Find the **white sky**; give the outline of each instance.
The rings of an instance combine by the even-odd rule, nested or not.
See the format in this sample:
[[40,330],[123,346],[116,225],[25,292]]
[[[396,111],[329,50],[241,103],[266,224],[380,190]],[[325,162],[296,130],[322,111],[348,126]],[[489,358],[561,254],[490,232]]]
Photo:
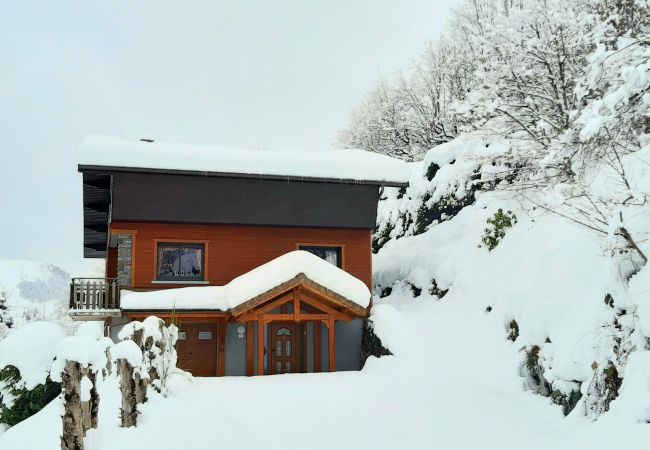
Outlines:
[[257,148],[313,149],[332,146],[337,132],[345,126],[350,110],[379,77],[405,68],[424,48],[424,42],[438,35],[453,0],[243,1],[192,0],[28,1],[5,2],[0,21],[0,257],[40,260],[80,273],[89,265],[82,258],[82,216],[80,175],[76,172],[75,151],[87,134],[109,134],[129,138],[151,137],[158,140]]

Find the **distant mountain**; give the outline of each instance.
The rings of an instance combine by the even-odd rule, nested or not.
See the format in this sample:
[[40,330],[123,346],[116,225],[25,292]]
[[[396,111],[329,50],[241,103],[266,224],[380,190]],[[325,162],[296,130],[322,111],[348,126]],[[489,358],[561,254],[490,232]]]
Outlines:
[[65,328],[71,327],[71,321],[66,315],[70,277],[70,273],[57,266],[36,261],[0,259],[0,339],[13,328],[21,327],[26,323],[38,320],[45,320],[59,323]]

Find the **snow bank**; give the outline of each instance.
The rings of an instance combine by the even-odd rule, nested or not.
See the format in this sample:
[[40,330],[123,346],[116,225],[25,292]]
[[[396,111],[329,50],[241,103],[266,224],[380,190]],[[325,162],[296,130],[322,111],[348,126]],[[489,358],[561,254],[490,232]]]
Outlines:
[[89,136],[82,144],[78,161],[82,165],[87,165],[176,170],[228,173],[344,179],[381,182],[406,182],[408,178],[408,168],[404,162],[384,155],[360,150],[296,151],[271,151],[238,149],[170,143],[130,141],[108,136]]
[[126,310],[151,309],[213,309],[225,311],[235,307],[293,278],[302,273],[313,281],[363,307],[369,306],[371,294],[365,283],[337,267],[306,251],[298,250],[287,253],[240,276],[223,286],[188,287],[147,292],[138,292],[125,290],[121,291],[121,307]]
[[[620,398],[611,403],[614,410],[617,402],[632,404],[634,396],[647,399],[633,404],[635,420],[644,420],[648,408],[646,383],[648,375],[647,359],[638,353],[647,348],[647,338],[650,334],[650,308],[647,301],[650,290],[650,265],[640,268],[632,259],[633,253],[617,243],[614,231],[622,224],[615,222],[609,235],[595,232],[539,207],[511,190],[480,191],[481,174],[494,172],[494,166],[481,163],[481,153],[496,157],[507,148],[507,143],[489,142],[480,139],[460,138],[431,150],[422,163],[411,165],[412,173],[408,188],[402,191],[388,188],[379,207],[378,228],[384,240],[373,260],[375,286],[384,298],[378,299],[372,312],[377,330],[395,350],[404,348],[399,335],[384,331],[391,310],[381,309],[389,305],[400,309],[404,303],[416,301],[441,303],[466,312],[450,333],[455,336],[474,336],[478,346],[485,333],[475,333],[481,323],[492,323],[501,334],[505,347],[511,322],[515,320],[518,332],[512,351],[522,364],[526,355],[519,350],[538,346],[537,361],[550,388],[565,394],[580,387],[583,395],[598,397],[591,380],[612,362],[624,380]],[[621,211],[624,223],[644,253],[650,255],[650,209],[645,205],[626,205]],[[481,241],[487,222],[498,209],[515,212],[518,223],[505,230],[505,236],[494,250],[489,251]],[[423,215],[448,199],[470,196],[452,215],[417,226]],[[647,167],[632,160],[626,168],[631,185],[643,187],[647,184]],[[549,204],[556,196],[558,208],[563,202],[561,185],[552,190],[527,192],[528,196],[545,199],[541,203]],[[612,175],[603,169],[593,177],[594,186],[609,193],[621,187],[607,181]],[[626,368],[627,354],[634,355]],[[439,302],[442,290],[449,290]],[[636,274],[628,282],[627,277],[637,270]],[[394,330],[392,317],[388,329]]]
[[22,384],[16,388],[24,387],[29,390],[45,382],[55,357],[57,344],[64,338],[64,331],[58,324],[47,322],[32,322],[14,331],[0,342],[0,369],[10,365],[15,366],[20,372]]

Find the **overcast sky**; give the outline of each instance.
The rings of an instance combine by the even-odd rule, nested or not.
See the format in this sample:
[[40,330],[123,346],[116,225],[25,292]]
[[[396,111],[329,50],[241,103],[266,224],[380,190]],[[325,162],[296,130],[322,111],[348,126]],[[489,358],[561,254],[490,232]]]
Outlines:
[[82,260],[82,226],[81,181],[74,162],[79,144],[87,134],[109,134],[129,138],[149,137],[158,140],[270,149],[306,149],[332,147],[338,130],[345,126],[350,110],[379,77],[406,67],[440,31],[452,0],[242,1],[193,0],[23,1],[5,2],[0,23],[0,257],[45,261],[82,274],[89,261]]

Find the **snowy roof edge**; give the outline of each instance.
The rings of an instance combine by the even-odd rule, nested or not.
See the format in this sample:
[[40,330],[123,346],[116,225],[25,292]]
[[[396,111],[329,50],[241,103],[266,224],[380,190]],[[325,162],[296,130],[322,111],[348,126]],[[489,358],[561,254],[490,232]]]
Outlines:
[[110,136],[92,135],[86,138],[79,149],[78,168],[80,172],[91,171],[130,172],[179,174],[236,178],[268,179],[379,185],[398,187],[408,186],[410,170],[404,161],[382,154],[356,149],[339,149],[304,151],[288,150],[253,150],[188,144],[157,142],[146,140],[128,140]]

